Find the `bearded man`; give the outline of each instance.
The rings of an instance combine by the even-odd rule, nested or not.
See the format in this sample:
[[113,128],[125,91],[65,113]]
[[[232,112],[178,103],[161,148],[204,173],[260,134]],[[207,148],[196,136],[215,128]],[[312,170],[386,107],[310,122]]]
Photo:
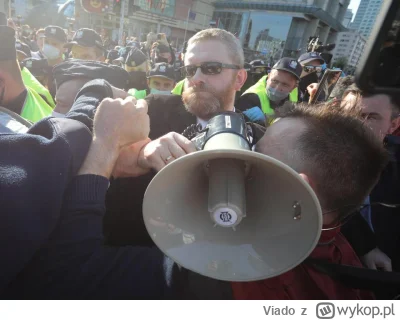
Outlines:
[[[181,134],[188,126],[198,123],[203,128],[215,114],[224,111],[235,111],[234,102],[236,92],[240,90],[247,78],[247,74],[244,68],[244,57],[243,50],[239,41],[234,35],[224,30],[214,28],[200,31],[189,40],[185,60],[186,78],[182,95],[150,95],[146,98],[148,105],[148,112],[150,119],[151,129],[148,141],[130,147],[120,154],[120,158],[114,170],[114,179],[108,191],[106,204],[107,210],[104,228],[106,237],[109,243],[115,245],[154,245],[146,231],[142,216],[142,204],[144,192],[155,173],[176,159],[185,155],[196,151],[194,144]],[[145,172],[148,174],[133,178]]]

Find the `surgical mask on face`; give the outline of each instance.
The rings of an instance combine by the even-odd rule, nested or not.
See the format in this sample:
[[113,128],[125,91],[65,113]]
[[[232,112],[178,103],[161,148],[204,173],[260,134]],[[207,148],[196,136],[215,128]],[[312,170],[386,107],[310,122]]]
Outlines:
[[151,88],[150,93],[153,94],[168,95],[172,94],[171,93],[171,91],[162,91],[157,89]]
[[276,102],[281,101],[288,97],[289,93],[279,91],[276,89],[271,87],[267,87],[267,94],[270,100]]
[[45,56],[49,59],[55,59],[59,57],[60,57],[60,50],[53,46],[45,43],[43,47],[43,52]]
[[52,116],[58,118],[64,118],[67,116],[64,114],[53,111],[52,112]]

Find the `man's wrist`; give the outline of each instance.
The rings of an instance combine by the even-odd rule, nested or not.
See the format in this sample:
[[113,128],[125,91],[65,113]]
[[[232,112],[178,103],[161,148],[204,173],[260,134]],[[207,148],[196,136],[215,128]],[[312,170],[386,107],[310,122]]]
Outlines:
[[85,160],[78,174],[79,175],[91,174],[106,177],[108,180],[110,177],[119,154],[119,150],[117,145],[113,145],[107,142],[104,142],[98,139],[94,138],[91,145]]

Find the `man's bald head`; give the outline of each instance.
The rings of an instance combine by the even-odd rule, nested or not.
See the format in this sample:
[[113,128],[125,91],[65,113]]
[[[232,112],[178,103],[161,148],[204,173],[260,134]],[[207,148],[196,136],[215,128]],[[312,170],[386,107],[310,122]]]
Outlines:
[[55,98],[56,100],[56,106],[54,111],[59,113],[66,114],[70,110],[77,95],[79,91],[90,79],[86,78],[78,78],[63,82],[57,89]]

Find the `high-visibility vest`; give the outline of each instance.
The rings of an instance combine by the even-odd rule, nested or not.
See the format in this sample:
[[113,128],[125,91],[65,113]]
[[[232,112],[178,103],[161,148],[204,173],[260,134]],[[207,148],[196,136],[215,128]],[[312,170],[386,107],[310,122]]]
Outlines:
[[[274,111],[271,107],[269,99],[266,92],[266,82],[268,75],[266,75],[260,79],[257,83],[249,88],[244,92],[242,96],[246,94],[251,93],[257,94],[259,98],[261,106],[260,106],[264,114],[269,115],[274,115]],[[289,93],[289,100],[292,102],[298,102],[298,91],[297,87]]]
[[174,88],[171,92],[172,94],[181,95],[182,95],[184,88],[185,79],[184,79],[179,82],[178,82]]
[[25,66],[21,71],[22,79],[26,87],[29,87],[39,94],[45,97],[47,104],[54,109],[55,107],[55,103],[48,89],[41,84],[31,73]]
[[137,90],[133,88],[128,91],[128,95],[129,94],[134,97],[138,100],[140,99],[144,99],[147,95],[147,91],[145,90]]
[[29,87],[26,87],[27,91],[27,94],[24,105],[22,109],[21,116],[22,117],[34,123],[46,117],[51,116],[53,110],[44,100],[38,93]]

